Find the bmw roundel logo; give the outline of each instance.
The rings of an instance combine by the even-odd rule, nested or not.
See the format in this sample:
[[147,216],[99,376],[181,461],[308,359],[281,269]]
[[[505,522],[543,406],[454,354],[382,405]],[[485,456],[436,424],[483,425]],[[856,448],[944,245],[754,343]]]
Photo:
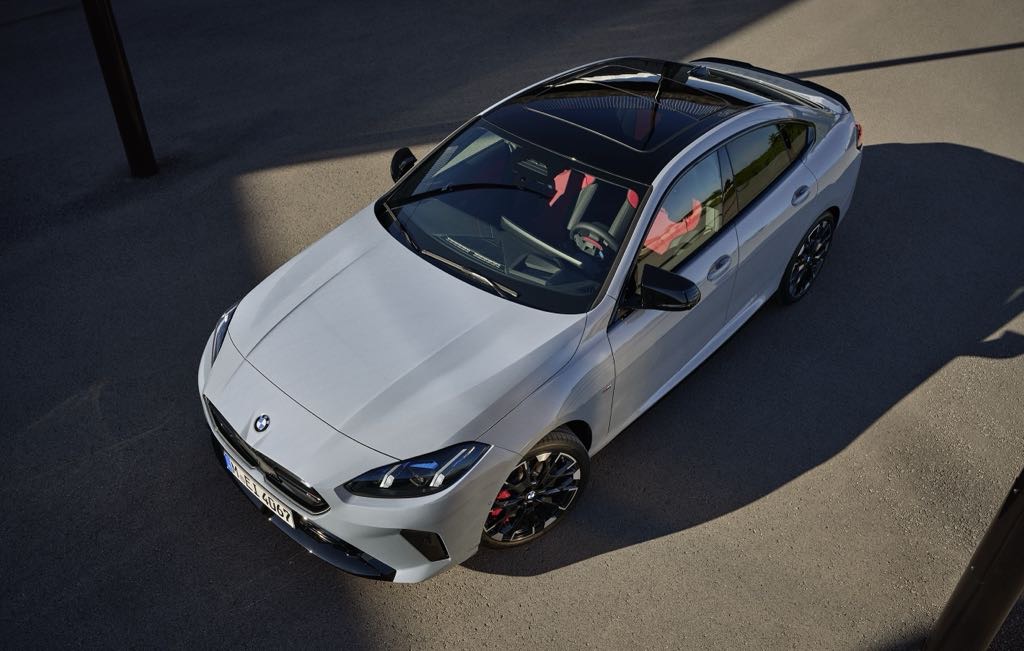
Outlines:
[[257,432],[263,432],[268,428],[270,423],[270,419],[268,415],[262,414],[256,418],[254,423],[254,427]]

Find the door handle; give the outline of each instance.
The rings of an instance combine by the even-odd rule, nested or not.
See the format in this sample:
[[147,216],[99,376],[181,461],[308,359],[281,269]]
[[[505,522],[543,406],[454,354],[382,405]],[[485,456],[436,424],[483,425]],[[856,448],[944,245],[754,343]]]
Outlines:
[[707,275],[707,280],[712,282],[722,277],[731,266],[732,258],[728,254],[719,258],[711,267]]
[[808,198],[810,190],[808,186],[804,185],[799,187],[794,194],[792,198],[792,205],[798,205]]

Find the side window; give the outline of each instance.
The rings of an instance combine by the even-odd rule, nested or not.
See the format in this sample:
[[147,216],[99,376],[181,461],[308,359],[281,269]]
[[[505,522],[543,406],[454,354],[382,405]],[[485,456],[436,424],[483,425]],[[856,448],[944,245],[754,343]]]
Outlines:
[[732,165],[740,210],[754,200],[788,168],[791,162],[789,151],[784,137],[777,124],[756,129],[736,138],[725,145]]
[[781,128],[785,136],[791,160],[793,161],[797,160],[806,148],[812,136],[813,132],[808,124],[797,122],[789,122],[783,124]]
[[648,230],[638,255],[637,266],[638,271],[644,264],[654,264],[667,270],[673,270],[705,241],[723,227],[723,196],[718,153],[712,153],[682,175],[667,192]]

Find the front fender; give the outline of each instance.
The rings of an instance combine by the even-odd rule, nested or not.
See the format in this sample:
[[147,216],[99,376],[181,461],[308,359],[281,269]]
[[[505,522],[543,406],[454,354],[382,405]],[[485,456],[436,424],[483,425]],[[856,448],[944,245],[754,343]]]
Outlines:
[[479,438],[483,442],[503,448],[522,456],[554,429],[571,421],[582,421],[588,425],[592,434],[590,449],[592,455],[607,443],[609,430],[615,373],[610,344],[607,337],[607,323],[615,303],[614,297],[607,297],[589,314],[582,340],[576,353],[569,363]]

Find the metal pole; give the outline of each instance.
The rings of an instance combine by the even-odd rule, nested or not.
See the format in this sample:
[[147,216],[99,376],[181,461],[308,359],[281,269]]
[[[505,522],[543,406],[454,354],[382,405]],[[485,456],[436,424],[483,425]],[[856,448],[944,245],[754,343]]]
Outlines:
[[977,548],[966,569],[934,626],[924,648],[930,651],[953,649],[959,650],[986,649],[994,638],[1004,620],[1019,598],[1024,587],[1024,497],[1024,470],[1022,470]]
[[157,173],[157,167],[128,64],[109,0],[83,0],[84,11],[115,116],[132,175],[136,177],[146,177]]

